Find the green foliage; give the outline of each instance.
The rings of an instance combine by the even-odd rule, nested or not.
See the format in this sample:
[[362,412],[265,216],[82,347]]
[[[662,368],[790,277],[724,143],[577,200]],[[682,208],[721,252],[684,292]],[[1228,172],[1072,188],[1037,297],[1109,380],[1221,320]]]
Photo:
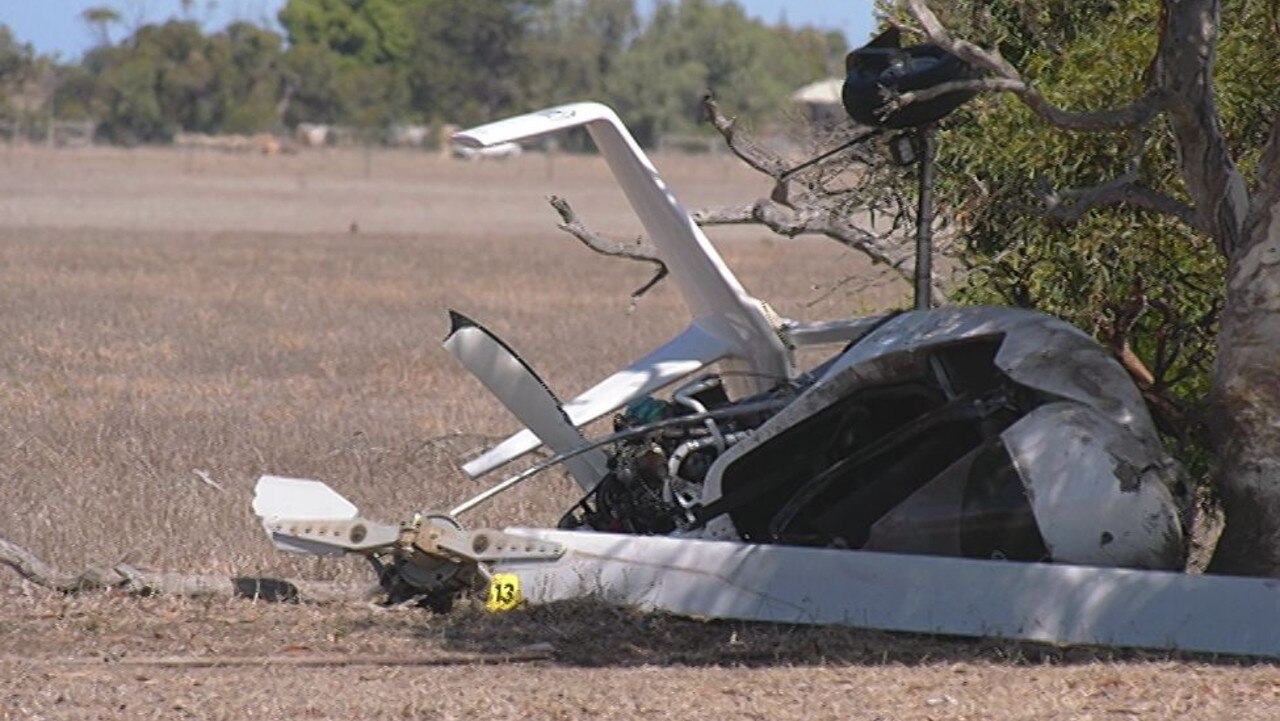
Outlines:
[[213,123],[219,132],[248,133],[278,126],[277,107],[281,84],[281,39],[279,35],[248,23],[234,23],[223,32],[212,35],[207,41],[211,67],[218,69],[212,102],[218,120]]
[[429,0],[290,0],[277,16],[292,46],[318,46],[364,65],[403,62],[408,56],[414,39],[410,16],[416,8],[426,5]]
[[10,99],[32,76],[37,66],[36,58],[32,47],[28,44],[19,43],[6,24],[0,24],[0,117],[11,114],[13,110]]
[[[940,195],[958,218],[967,263],[973,271],[959,294],[960,300],[1035,307],[1065,318],[1114,345],[1126,341],[1156,376],[1156,387],[1196,407],[1207,393],[1222,299],[1225,262],[1209,238],[1173,220],[1126,208],[1099,209],[1070,224],[1051,220],[1029,211],[1044,190],[1093,186],[1126,173],[1135,154],[1134,140],[1124,133],[1074,133],[1050,128],[1011,96],[987,96],[972,103],[940,136]],[[1156,42],[1159,4],[1153,0],[953,0],[939,4],[958,34],[1001,51],[1052,101],[1071,110],[1101,109],[1123,105],[1142,93]],[[1256,159],[1280,97],[1280,78],[1273,72],[1280,59],[1265,10],[1256,3],[1228,0],[1224,6],[1220,52],[1215,79],[1226,133],[1246,170]],[[1138,175],[1142,184],[1178,198],[1186,198],[1168,129],[1159,123],[1148,128]],[[1194,469],[1204,471],[1204,450],[1193,445],[1181,447]]]
[[833,50],[830,37],[816,31],[769,27],[746,16],[742,8],[734,2],[717,3],[706,0],[659,3],[647,28],[618,59],[614,71],[605,78],[607,96],[643,143],[650,143],[663,133],[687,133],[694,130],[701,114],[701,96],[708,88],[739,114],[748,118],[761,118],[786,106],[788,94],[800,85],[823,76],[831,64],[831,55],[843,52],[843,46]]
[[641,29],[634,0],[577,0],[547,4],[533,15],[527,28],[523,51],[527,61],[537,71],[529,73],[518,102],[526,106],[606,98],[608,79],[614,75],[618,60],[634,41]]
[[[160,142],[178,132],[249,132],[309,122],[376,128],[407,122],[469,124],[549,105],[594,98],[614,105],[646,144],[666,133],[707,132],[698,126],[701,94],[711,89],[748,122],[774,116],[788,107],[788,92],[837,68],[845,48],[841,34],[771,26],[749,18],[736,2],[713,0],[663,0],[646,23],[639,18],[636,0],[288,0],[278,15],[288,41],[267,30],[240,22],[209,36],[192,20],[142,26],[122,42],[112,43],[107,32],[120,15],[105,5],[81,15],[100,35],[100,44],[78,65],[60,68],[55,105],[62,116],[98,118],[102,138],[122,142]],[[4,39],[0,36],[0,74],[6,57]]]
[[96,6],[87,8],[81,12],[80,17],[96,36],[98,45],[103,46],[110,44],[110,28],[121,21],[122,17],[119,11],[109,6]]
[[[410,119],[466,124],[537,107],[576,100],[599,99],[614,105],[646,144],[666,132],[689,132],[697,125],[701,93],[712,88],[747,118],[761,117],[785,106],[787,92],[818,77],[844,52],[843,38],[813,31],[771,27],[748,18],[737,3],[694,0],[660,3],[648,25],[640,25],[634,0],[291,0],[279,15],[292,44],[285,61],[287,76],[297,89],[285,122],[301,121],[381,123]],[[406,33],[392,37],[375,18],[393,18]]]
[[536,12],[547,4],[546,0],[428,0],[412,12],[416,35],[408,61],[408,73],[412,102],[424,115],[435,120],[467,124],[479,122],[516,109],[524,87],[532,76],[545,70],[530,64],[523,41]]
[[381,127],[397,116],[395,108],[404,107],[407,85],[402,74],[392,65],[364,65],[315,44],[291,48],[281,60],[284,83],[292,94],[283,118],[284,125],[291,126],[304,122],[354,125],[364,127]]
[[97,47],[86,56],[81,71],[69,73],[59,88],[57,106],[63,110],[80,105],[101,123],[100,131],[105,138],[121,142],[146,142],[166,139],[178,131],[222,132],[262,130],[276,126],[276,104],[280,85],[279,64],[282,40],[277,34],[243,22],[206,37],[195,22],[171,21],[161,25],[145,25],[123,45]]

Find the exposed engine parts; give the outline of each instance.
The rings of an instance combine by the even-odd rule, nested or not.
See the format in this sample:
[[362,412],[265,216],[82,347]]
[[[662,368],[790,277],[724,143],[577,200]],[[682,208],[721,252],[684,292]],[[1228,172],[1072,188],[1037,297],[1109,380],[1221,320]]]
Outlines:
[[[940,486],[960,484],[963,498],[944,518],[927,518],[928,535],[939,536],[947,527],[959,543],[937,543],[931,552],[1024,560],[1046,560],[1048,553],[1038,532],[1028,499],[997,437],[1014,422],[1048,398],[1007,379],[993,364],[999,337],[946,346],[903,365],[901,376],[848,395],[726,466],[721,497],[704,506],[704,482],[715,463],[773,416],[770,412],[721,419],[705,418],[706,410],[730,406],[718,375],[703,376],[673,392],[669,402],[646,396],[614,417],[615,432],[662,420],[673,425],[614,443],[608,453],[608,474],[561,520],[560,527],[640,534],[665,534],[694,531],[713,518],[727,513],[745,541],[891,550],[900,544],[894,508],[941,476]],[[817,381],[816,373],[773,391],[779,400],[793,398]],[[926,530],[915,523],[911,539]]]
[[[834,360],[770,392],[741,402],[777,401],[777,409],[716,419],[707,418],[707,411],[732,409],[717,375],[704,376],[673,392],[669,401],[645,396],[614,417],[615,431],[622,434],[661,420],[663,428],[619,438],[608,447],[608,473],[561,521],[560,528],[652,535],[674,534],[755,542],[1031,561],[1067,560],[1097,562],[1111,559],[1106,542],[1085,550],[1047,541],[1042,525],[1052,537],[1074,534],[1085,521],[1064,516],[1060,507],[1037,518],[1032,460],[1042,451],[1028,447],[1026,438],[1054,432],[1052,426],[1032,431],[1050,409],[1070,406],[1093,418],[1106,408],[1107,398],[1083,399],[1078,379],[1025,375],[1000,356],[1008,338],[1003,332],[956,337],[933,345],[911,347],[840,368],[839,359],[857,357],[858,340]],[[1125,555],[1125,563],[1165,567],[1181,558],[1180,537],[1165,546]],[[1087,443],[1070,452],[1082,460],[1090,451]],[[1055,327],[1055,343],[1075,343]],[[1112,531],[1100,530],[1098,539],[1115,537]],[[1086,379],[1091,391],[1098,379]],[[1176,466],[1161,472],[1177,475]]]
[[632,403],[614,418],[614,431],[620,433],[658,421],[667,422],[666,428],[615,442],[609,452],[609,473],[560,521],[560,528],[580,528],[640,534],[665,534],[692,527],[698,520],[696,512],[701,505],[702,484],[711,465],[729,448],[750,436],[751,430],[772,414],[765,411],[721,418],[707,417],[710,410],[730,407],[719,376],[711,375],[697,379],[675,391],[670,402],[647,396]]

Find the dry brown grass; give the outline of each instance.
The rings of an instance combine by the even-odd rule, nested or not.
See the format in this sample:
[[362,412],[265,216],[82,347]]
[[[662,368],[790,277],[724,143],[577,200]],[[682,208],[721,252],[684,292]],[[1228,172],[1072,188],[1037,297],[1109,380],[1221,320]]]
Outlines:
[[[1280,696],[1280,682],[1272,666],[1183,660],[1164,656],[1050,648],[833,629],[700,621],[641,614],[584,603],[561,604],[494,616],[469,606],[444,619],[409,610],[391,611],[366,607],[305,607],[165,599],[69,598],[1,593],[6,624],[0,626],[0,719],[167,718],[239,718],[576,719],[615,718],[689,719],[724,718],[869,720],[1022,719],[1045,721],[1076,719],[1271,719]],[[182,658],[355,659],[402,658],[408,663],[319,667],[235,665],[194,670],[149,663],[149,659],[176,655]],[[548,661],[494,665],[473,661],[532,648],[551,651]]]
[[[463,164],[410,153],[317,153],[281,158],[91,149],[57,152],[0,151],[0,533],[67,568],[132,555],[137,564],[199,571],[366,578],[359,563],[285,560],[272,551],[249,511],[252,484],[262,472],[320,478],[385,520],[451,504],[483,487],[462,477],[457,463],[514,424],[439,347],[451,306],[488,325],[516,347],[567,396],[675,333],[687,320],[674,289],[662,286],[628,315],[626,293],[647,278],[647,267],[594,256],[555,230],[547,193],[566,195],[589,225],[626,236],[639,229],[598,159],[525,157],[514,163]],[[1269,666],[1243,669],[1133,655],[1116,662],[1091,654],[849,631],[701,623],[572,605],[493,619],[469,610],[447,619],[358,608],[308,608],[166,600],[62,599],[0,577],[0,717],[422,717],[704,717],[710,714],[780,718],[1269,718],[1280,678]],[[714,235],[748,287],[790,317],[839,317],[895,303],[903,289],[892,284],[861,293],[854,283],[825,298],[823,289],[852,273],[873,275],[854,255],[823,241],[780,241],[748,228]],[[556,661],[538,668],[149,671],[67,665],[59,659],[154,653],[400,653],[488,652],[535,642],[555,644]],[[689,206],[751,199],[766,188],[727,160],[666,158],[658,161]],[[552,523],[571,496],[566,480],[549,475],[499,499],[471,519],[478,523]],[[202,483],[196,469],[206,472],[223,490]]]
[[[638,228],[598,160],[579,158],[526,158],[516,163],[445,163],[430,155],[375,153],[366,179],[361,152],[267,158],[98,149],[72,154],[11,152],[0,180],[0,277],[5,311],[0,316],[0,392],[6,411],[0,442],[0,525],[10,537],[65,565],[135,554],[143,563],[204,571],[280,569],[281,560],[264,544],[247,508],[252,484],[263,472],[322,478],[357,500],[369,513],[393,519],[415,510],[448,506],[478,488],[456,471],[466,452],[512,428],[504,413],[437,345],[446,330],[445,308],[457,307],[509,338],[567,396],[682,328],[684,315],[673,289],[663,287],[628,316],[626,291],[644,280],[646,268],[594,256],[558,231],[544,197],[551,190],[569,196],[595,226],[628,233]],[[783,300],[818,296],[806,287],[857,269],[842,250],[820,243],[780,244],[740,230],[727,249],[750,283]],[[723,161],[676,161],[675,182],[689,185],[695,200],[726,201],[756,193],[750,177]],[[553,522],[568,486],[551,478],[500,500],[481,521]],[[194,470],[207,471],[224,492],[199,481]],[[327,575],[342,564],[323,564],[306,572]],[[849,299],[837,294],[822,311]]]

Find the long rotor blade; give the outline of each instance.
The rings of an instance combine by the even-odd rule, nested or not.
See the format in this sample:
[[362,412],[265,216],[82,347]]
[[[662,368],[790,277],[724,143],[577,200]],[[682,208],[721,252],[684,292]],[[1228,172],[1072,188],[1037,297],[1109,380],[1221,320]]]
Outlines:
[[[472,320],[454,311],[450,311],[451,331],[443,345],[474,375],[543,443],[557,453],[562,453],[584,445],[585,439],[563,410],[558,400],[542,380],[525,361],[499,338]],[[594,487],[607,472],[606,457],[601,449],[569,459],[566,463],[569,473],[584,491]]]

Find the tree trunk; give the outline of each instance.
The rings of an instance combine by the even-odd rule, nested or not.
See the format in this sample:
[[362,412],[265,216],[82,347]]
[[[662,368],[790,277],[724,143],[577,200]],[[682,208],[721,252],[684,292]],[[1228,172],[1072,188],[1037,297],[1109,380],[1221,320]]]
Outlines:
[[1210,403],[1210,427],[1218,463],[1218,486],[1228,522],[1209,570],[1216,573],[1280,577],[1280,361],[1280,211],[1280,203],[1258,208],[1244,230],[1240,249],[1230,258],[1228,287]]
[[[1132,105],[1109,112],[1075,113],[1059,111],[1024,81],[1020,74],[1000,57],[967,43],[953,41],[923,0],[905,0],[931,39],[987,71],[1047,121],[1064,128],[1094,130],[1144,127],[1158,111],[1167,119],[1177,151],[1178,169],[1194,207],[1194,216],[1178,208],[1181,204],[1170,197],[1138,204],[1129,196],[1121,200],[1177,217],[1211,235],[1228,262],[1227,288],[1208,410],[1209,432],[1218,466],[1216,476],[1227,524],[1209,568],[1210,572],[1280,577],[1280,323],[1280,118],[1275,120],[1257,168],[1258,184],[1251,195],[1222,132],[1213,81],[1222,0],[1162,0],[1158,49],[1149,70],[1147,93]],[[1101,204],[1097,198],[1075,214]]]

